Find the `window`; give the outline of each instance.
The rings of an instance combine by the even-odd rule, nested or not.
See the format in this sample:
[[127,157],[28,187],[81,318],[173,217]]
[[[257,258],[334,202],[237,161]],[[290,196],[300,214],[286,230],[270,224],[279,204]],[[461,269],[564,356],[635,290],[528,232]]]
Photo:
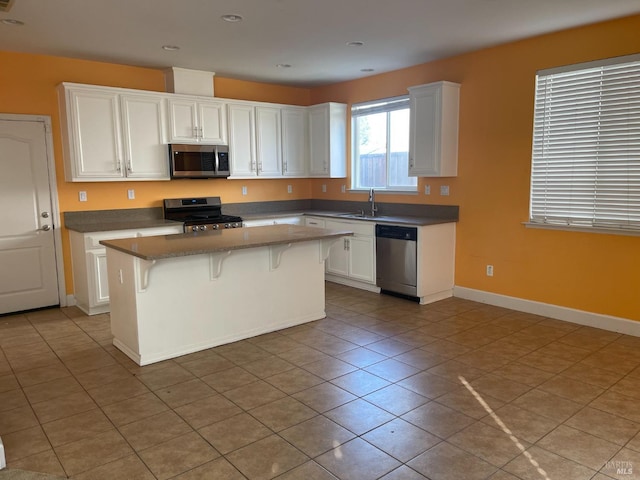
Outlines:
[[640,230],[640,55],[537,72],[531,186],[530,219],[532,223],[615,229]]
[[377,101],[352,105],[352,142],[353,146],[352,167],[352,189],[383,189],[399,191],[403,190],[416,191],[417,187],[417,178],[408,176],[409,140],[409,96],[402,96]]

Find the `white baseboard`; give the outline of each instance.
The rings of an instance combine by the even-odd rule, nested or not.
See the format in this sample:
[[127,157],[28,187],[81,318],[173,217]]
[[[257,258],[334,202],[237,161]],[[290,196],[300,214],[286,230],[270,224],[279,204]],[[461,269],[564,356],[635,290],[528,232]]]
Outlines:
[[2,444],[2,440],[0,437],[0,470],[6,468],[6,461],[3,443]]
[[70,307],[76,305],[76,299],[74,295],[72,294],[66,296],[66,306]]
[[620,317],[600,314],[534,301],[463,287],[455,286],[454,291],[454,296],[460,298],[547,317],[601,329],[640,337],[640,322]]
[[374,285],[359,281],[348,278],[326,273],[325,276],[325,280],[331,282],[340,284],[376,293],[380,293],[380,288]]

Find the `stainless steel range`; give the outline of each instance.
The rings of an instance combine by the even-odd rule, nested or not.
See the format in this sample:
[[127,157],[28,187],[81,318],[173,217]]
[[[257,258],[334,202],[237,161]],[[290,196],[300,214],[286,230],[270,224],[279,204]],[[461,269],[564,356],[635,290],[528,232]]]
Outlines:
[[194,198],[164,199],[164,218],[170,220],[184,222],[184,231],[188,232],[207,231],[243,227],[242,218],[237,216],[223,215],[221,212],[222,205],[219,197],[198,197]]

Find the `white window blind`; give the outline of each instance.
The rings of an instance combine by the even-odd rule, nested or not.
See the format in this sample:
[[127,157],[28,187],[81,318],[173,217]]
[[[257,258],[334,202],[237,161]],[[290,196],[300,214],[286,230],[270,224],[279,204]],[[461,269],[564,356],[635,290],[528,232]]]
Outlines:
[[536,78],[536,92],[533,143],[530,214],[530,222],[606,228],[640,229],[640,57],[634,55],[623,60],[617,59],[540,72]]

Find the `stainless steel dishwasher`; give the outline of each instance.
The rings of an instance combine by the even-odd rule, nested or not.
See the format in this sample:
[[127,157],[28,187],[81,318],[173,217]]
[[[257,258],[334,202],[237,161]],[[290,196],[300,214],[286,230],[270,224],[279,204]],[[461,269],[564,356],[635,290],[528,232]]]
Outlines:
[[402,294],[413,297],[417,297],[417,228],[403,226],[376,224],[376,283],[383,291]]

